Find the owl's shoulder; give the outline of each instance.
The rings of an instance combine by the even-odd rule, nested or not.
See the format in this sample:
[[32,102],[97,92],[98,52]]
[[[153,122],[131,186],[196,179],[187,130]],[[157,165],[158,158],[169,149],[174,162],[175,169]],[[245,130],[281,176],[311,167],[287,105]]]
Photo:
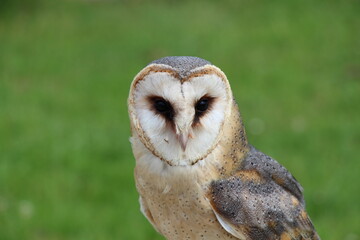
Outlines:
[[261,178],[266,181],[272,181],[283,188],[292,195],[296,197],[301,203],[304,203],[303,194],[302,196],[303,189],[302,187],[288,170],[274,159],[251,146],[249,151],[241,163],[238,173],[245,173],[248,171],[253,171],[258,173]]

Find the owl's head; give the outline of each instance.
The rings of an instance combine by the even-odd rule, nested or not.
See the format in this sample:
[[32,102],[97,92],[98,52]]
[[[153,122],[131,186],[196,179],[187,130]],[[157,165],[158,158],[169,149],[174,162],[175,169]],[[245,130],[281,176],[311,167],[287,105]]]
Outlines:
[[137,74],[132,83],[128,101],[130,118],[133,134],[138,136],[145,147],[153,154],[171,166],[191,165],[206,157],[218,144],[225,120],[231,113],[233,97],[227,78],[221,70],[205,60],[195,57],[165,57],[152,62]]

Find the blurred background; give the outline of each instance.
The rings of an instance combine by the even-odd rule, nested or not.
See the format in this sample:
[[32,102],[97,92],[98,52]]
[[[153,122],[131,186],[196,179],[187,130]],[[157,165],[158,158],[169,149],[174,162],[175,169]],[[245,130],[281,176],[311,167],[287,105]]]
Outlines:
[[250,142],[288,168],[304,187],[307,209],[322,239],[335,240],[339,239],[352,240],[360,239],[360,161],[359,157],[360,135],[360,2],[355,0],[337,1],[280,1],[243,1],[227,0],[223,1],[63,0],[55,1],[33,0],[0,0],[0,240],[32,239],[37,240],[162,239],[141,214],[133,178],[134,161],[129,141],[130,132],[126,101],[130,84],[136,73],[152,60],[169,55],[184,55],[199,56],[212,62],[227,74],[240,107]]

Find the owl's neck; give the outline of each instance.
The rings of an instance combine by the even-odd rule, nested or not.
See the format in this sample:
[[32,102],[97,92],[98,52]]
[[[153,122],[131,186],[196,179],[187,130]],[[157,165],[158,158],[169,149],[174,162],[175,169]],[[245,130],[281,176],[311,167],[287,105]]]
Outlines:
[[236,171],[241,163],[243,158],[249,150],[249,146],[244,128],[238,107],[235,101],[234,101],[232,106],[232,110],[229,118],[227,118],[224,124],[222,136],[219,142],[219,147],[222,152],[222,159],[219,171],[221,176],[226,177],[232,174],[232,171]]

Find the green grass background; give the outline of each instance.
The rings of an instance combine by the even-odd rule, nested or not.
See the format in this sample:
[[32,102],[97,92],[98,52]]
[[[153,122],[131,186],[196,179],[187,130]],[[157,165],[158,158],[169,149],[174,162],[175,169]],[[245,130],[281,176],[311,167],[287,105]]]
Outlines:
[[240,107],[250,142],[258,148],[276,159],[290,170],[304,187],[308,211],[322,239],[336,240],[340,239],[351,240],[360,239],[360,181],[359,177],[360,117],[360,2],[355,0],[339,1],[256,1],[141,1],[71,0],[53,1],[5,0],[0,3],[0,240],[33,240],[162,239],[140,213],[137,194],[133,178],[134,161],[129,142],[130,133],[126,102],[130,83],[137,72],[152,60],[169,55],[190,55],[202,57],[217,65],[227,74]]

